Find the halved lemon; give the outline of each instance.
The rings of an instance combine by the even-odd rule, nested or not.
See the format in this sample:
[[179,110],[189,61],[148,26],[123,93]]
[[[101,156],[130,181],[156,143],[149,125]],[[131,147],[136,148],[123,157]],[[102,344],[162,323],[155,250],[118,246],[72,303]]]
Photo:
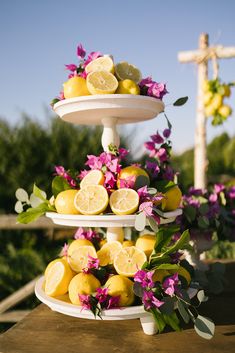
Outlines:
[[135,83],[139,83],[141,81],[142,77],[142,75],[139,69],[135,66],[125,61],[123,61],[115,65],[115,74],[118,79],[118,80],[122,81],[121,80],[129,79],[135,82]]
[[82,180],[80,184],[80,187],[81,189],[88,185],[103,185],[105,180],[104,175],[101,170],[91,170]]
[[122,188],[115,191],[111,194],[109,203],[111,208],[113,212],[114,213],[118,215],[127,215],[135,213],[138,208],[139,204],[139,196],[137,192],[135,190],[127,188]]
[[87,79],[87,87],[89,91],[92,95],[107,94],[113,94],[116,90],[118,86],[118,82],[116,78],[112,73],[105,71],[96,71],[88,74]]
[[134,246],[130,246],[132,247],[127,247],[122,249],[115,257],[114,262],[114,267],[118,274],[123,275],[127,277],[134,277],[135,273],[142,268],[143,264],[147,261],[147,258],[144,252],[136,247]]
[[114,72],[114,64],[112,59],[108,56],[102,56],[92,61],[86,66],[85,71],[88,73],[96,71],[105,71],[109,72],[113,74]]
[[97,258],[97,254],[95,248],[92,246],[86,245],[78,248],[72,252],[71,256],[68,257],[68,260],[69,264],[73,271],[77,272],[81,272],[84,268],[86,268],[88,263],[89,257],[88,258],[89,255],[93,257],[93,258]]
[[59,260],[52,263],[51,265],[49,264],[47,269],[45,273],[45,293],[49,296],[55,297],[67,293],[69,284],[74,275],[68,263],[62,259],[59,262]]
[[111,241],[113,242],[105,243],[102,247],[97,253],[100,263],[101,266],[105,266],[109,264],[113,264],[114,259],[117,254],[119,253],[122,248],[122,246],[120,242],[118,241]]
[[87,239],[75,239],[77,240],[73,240],[70,244],[68,250],[68,256],[71,256],[73,252],[82,246],[93,246],[92,242]]
[[83,188],[84,189],[79,190],[75,197],[74,202],[75,207],[81,214],[88,215],[97,215],[101,213],[106,209],[108,205],[109,199],[107,191],[103,186],[99,185],[88,185]]

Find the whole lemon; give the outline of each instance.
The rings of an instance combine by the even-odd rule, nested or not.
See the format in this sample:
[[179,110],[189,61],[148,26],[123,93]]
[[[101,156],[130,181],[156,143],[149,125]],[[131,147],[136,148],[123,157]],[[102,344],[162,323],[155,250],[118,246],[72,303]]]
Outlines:
[[153,280],[154,282],[158,282],[162,283],[165,278],[166,277],[171,275],[171,273],[169,271],[162,269],[157,270],[159,269],[155,270],[154,274],[153,275]]
[[119,174],[117,180],[117,187],[120,188],[120,179],[122,179],[125,183],[125,179],[127,183],[131,180],[134,184],[136,179],[139,176],[145,176],[149,183],[149,176],[147,172],[143,169],[137,166],[133,165],[132,165],[122,169]]
[[77,240],[73,240],[70,244],[68,250],[68,256],[71,256],[73,252],[79,248],[79,247],[84,246],[93,246],[92,242],[87,239],[75,239]]
[[69,285],[68,291],[69,293],[69,297],[71,302],[76,305],[81,305],[80,298],[79,300],[79,295],[89,295],[95,292],[97,288],[99,288],[101,285],[100,281],[94,276],[94,275],[81,272],[75,276],[74,276]]
[[138,85],[132,80],[128,79],[124,79],[126,80],[119,81],[118,86],[118,87],[115,93],[118,94],[128,94],[139,95],[140,93],[140,89]]
[[88,92],[86,81],[83,77],[76,76],[71,78],[68,81],[63,84],[64,90],[64,96],[66,99],[75,97],[84,96],[90,95],[89,90]]
[[56,198],[55,201],[55,207],[57,212],[61,214],[79,214],[78,210],[75,208],[74,204],[74,200],[76,193],[77,195],[78,190],[72,189],[68,189],[70,190],[65,190],[59,193]]
[[134,241],[130,240],[124,240],[122,244],[123,248],[133,246],[135,245]]
[[212,99],[211,104],[215,110],[219,109],[222,105],[223,101],[223,99],[222,95],[221,95],[217,93],[215,94],[214,95]]
[[210,89],[210,84],[208,80],[204,80],[203,84],[202,88],[203,86],[203,90],[205,93],[209,91]]
[[145,253],[148,258],[151,254],[154,248],[156,242],[156,238],[154,234],[145,234],[141,236],[137,239],[135,246],[141,250],[145,252]]
[[224,118],[226,118],[232,114],[232,110],[230,106],[228,105],[223,105],[219,108],[218,113]]
[[180,189],[176,184],[163,195],[167,198],[164,198],[162,201],[162,210],[167,211],[173,211],[179,207],[181,202],[182,197],[182,193]]
[[203,98],[204,104],[204,105],[208,105],[210,103],[213,96],[213,93],[209,91],[210,92],[207,92],[205,93]]
[[108,288],[108,294],[111,296],[120,296],[119,305],[120,306],[130,306],[134,301],[135,296],[133,290],[133,282],[128,278],[122,275],[114,275],[109,278],[105,284],[105,287]]
[[212,104],[211,103],[205,107],[205,116],[208,117],[213,116],[215,114],[216,110]]

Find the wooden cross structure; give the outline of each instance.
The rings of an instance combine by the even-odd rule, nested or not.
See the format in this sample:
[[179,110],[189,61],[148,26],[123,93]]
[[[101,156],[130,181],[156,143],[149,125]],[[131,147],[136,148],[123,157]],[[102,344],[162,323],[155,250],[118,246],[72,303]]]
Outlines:
[[235,47],[224,47],[220,45],[213,46],[209,46],[209,37],[207,33],[202,33],[199,38],[199,49],[194,51],[184,51],[178,53],[178,59],[180,63],[196,63],[198,67],[198,76],[197,99],[196,125],[195,136],[194,159],[194,184],[195,188],[200,188],[205,189],[207,184],[206,176],[207,166],[208,165],[206,149],[206,119],[204,111],[203,88],[203,82],[208,79],[208,64],[210,60],[212,61],[214,74],[215,79],[218,75],[218,59],[231,58],[235,58]]

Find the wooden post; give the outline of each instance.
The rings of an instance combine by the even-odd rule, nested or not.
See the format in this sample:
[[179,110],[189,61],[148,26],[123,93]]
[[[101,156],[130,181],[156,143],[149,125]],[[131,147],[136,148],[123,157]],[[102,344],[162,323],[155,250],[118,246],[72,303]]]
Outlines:
[[[198,76],[197,99],[196,127],[195,134],[194,162],[194,187],[197,188],[205,189],[207,183],[206,179],[207,159],[207,153],[206,149],[207,145],[206,140],[206,118],[204,112],[203,87],[203,83],[208,77],[208,60],[203,60],[198,63]],[[208,49],[208,34],[202,33],[199,38],[199,49],[204,50]]]

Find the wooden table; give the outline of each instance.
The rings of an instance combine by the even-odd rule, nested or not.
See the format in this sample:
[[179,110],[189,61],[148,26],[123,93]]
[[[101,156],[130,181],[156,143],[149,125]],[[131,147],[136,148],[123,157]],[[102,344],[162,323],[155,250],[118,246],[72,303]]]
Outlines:
[[139,320],[121,321],[100,321],[79,319],[63,315],[52,311],[45,305],[41,304],[20,322],[4,333],[0,337],[0,353],[87,353],[91,352],[101,353],[120,352],[137,353],[141,352],[152,353],[169,353],[174,352],[181,353],[198,353],[202,352],[215,353],[230,353],[235,352],[235,263],[230,263],[226,265],[227,269],[227,277],[230,281],[222,295],[211,298],[208,302],[202,305],[200,310],[201,314],[206,315],[212,318],[216,324],[216,328],[215,337],[209,341],[203,339],[198,336],[191,327],[185,328],[185,330],[179,333],[173,332],[168,332],[153,336],[148,336],[143,333]]

